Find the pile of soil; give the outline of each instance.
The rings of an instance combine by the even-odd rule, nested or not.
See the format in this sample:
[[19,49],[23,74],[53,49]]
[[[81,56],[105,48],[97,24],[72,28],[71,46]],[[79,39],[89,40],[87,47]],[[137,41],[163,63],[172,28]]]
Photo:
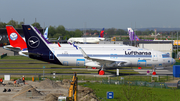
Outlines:
[[65,88],[69,88],[70,87],[70,83],[71,81],[67,79],[63,79],[63,81],[62,82],[58,82],[57,84],[62,87]]
[[10,82],[5,85],[7,87],[14,87],[14,84]]
[[94,94],[92,89],[87,87],[83,87],[78,85],[78,98],[79,100],[77,101],[98,101],[96,96]]
[[93,98],[89,95],[85,95],[85,96],[80,98],[78,101],[99,101],[95,98]]
[[67,79],[63,79],[62,83],[70,83],[71,81]]
[[93,90],[90,88],[86,87],[78,86],[78,92],[81,93],[88,94],[93,93]]
[[48,94],[44,99],[46,101],[57,101],[58,100],[58,96],[57,98],[56,96],[52,94]]
[[[28,85],[27,85],[23,87],[18,93],[13,96],[16,97],[28,97],[26,96],[30,97],[31,95],[32,94],[32,97],[37,96],[42,96],[42,94],[34,88],[32,87],[34,86]],[[27,95],[28,92],[30,96]],[[32,93],[30,93],[31,91]]]
[[40,82],[40,83],[37,87],[41,89],[46,89],[59,88],[60,87],[57,83],[52,81],[49,79],[45,79],[45,80]]

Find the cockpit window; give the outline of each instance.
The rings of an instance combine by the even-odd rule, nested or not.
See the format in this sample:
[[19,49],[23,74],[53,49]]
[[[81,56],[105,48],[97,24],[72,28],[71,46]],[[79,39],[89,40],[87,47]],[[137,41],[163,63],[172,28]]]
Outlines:
[[162,58],[169,58],[170,57],[169,53],[165,54],[162,54]]

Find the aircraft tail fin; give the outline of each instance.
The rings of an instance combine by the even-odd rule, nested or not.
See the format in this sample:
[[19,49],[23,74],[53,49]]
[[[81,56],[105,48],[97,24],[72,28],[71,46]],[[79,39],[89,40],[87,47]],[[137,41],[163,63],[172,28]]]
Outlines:
[[62,64],[57,58],[55,55],[55,54],[52,48],[50,48],[48,44],[40,32],[38,32],[38,30],[31,25],[22,25],[25,37],[28,50],[29,57],[35,59],[41,60],[49,62],[51,61],[52,63],[61,64]]
[[128,32],[130,41],[134,41],[134,39],[137,41],[141,40],[136,36],[138,35],[134,34],[134,30],[133,32],[132,28],[128,28]]
[[26,43],[16,30],[15,30],[13,26],[9,25],[6,26],[6,27],[8,35],[9,41],[11,46],[16,47],[18,47],[22,50],[26,48],[27,48],[27,47]]
[[28,50],[28,51],[41,50],[42,49],[43,51],[46,47],[47,50],[49,48],[45,45],[47,44],[43,38],[43,37],[40,36],[43,34],[41,34],[36,30],[37,29],[30,25],[22,25],[25,37]]
[[47,41],[48,39],[48,27],[47,27],[44,33],[44,37]]
[[100,33],[99,37],[103,38],[104,34],[104,28],[103,28]]

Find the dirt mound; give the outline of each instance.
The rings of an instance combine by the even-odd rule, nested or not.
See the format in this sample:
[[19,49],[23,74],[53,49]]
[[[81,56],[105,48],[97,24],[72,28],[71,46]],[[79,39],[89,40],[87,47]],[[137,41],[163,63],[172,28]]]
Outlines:
[[87,87],[83,87],[78,85],[78,97],[79,101],[98,101],[96,96],[94,94],[92,89]]
[[56,96],[52,94],[48,94],[44,99],[46,101],[57,101],[58,100],[58,96],[57,98]]
[[4,86],[9,87],[14,87],[14,84],[12,83],[8,83]]
[[60,87],[57,83],[52,81],[49,79],[45,79],[45,80],[40,82],[40,83],[37,87],[41,89],[46,89],[59,88]]
[[85,95],[85,96],[79,99],[79,101],[99,101],[97,99],[92,97],[93,96],[87,95]]
[[13,96],[16,97],[28,97],[41,96],[42,94],[34,88],[32,87],[34,86],[28,85],[27,85],[23,87],[18,93]]
[[88,94],[93,93],[93,90],[91,88],[78,86],[78,91],[79,93],[83,93]]
[[67,79],[63,79],[62,83],[70,83],[71,81]]
[[57,84],[61,87],[65,88],[69,88],[70,86],[70,80],[65,80],[67,79],[63,80],[62,82],[57,82]]

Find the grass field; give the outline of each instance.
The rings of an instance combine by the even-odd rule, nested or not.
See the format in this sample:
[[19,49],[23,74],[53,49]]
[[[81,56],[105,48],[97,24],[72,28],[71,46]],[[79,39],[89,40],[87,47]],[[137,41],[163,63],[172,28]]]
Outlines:
[[[88,87],[94,90],[94,92],[98,98],[102,101],[179,101],[180,97],[180,90],[176,89],[171,89],[157,88],[143,87],[137,86],[119,85],[113,85],[97,83],[80,83],[78,84],[87,87]],[[114,92],[114,99],[107,99],[106,94],[107,92],[111,92],[110,91]]]

